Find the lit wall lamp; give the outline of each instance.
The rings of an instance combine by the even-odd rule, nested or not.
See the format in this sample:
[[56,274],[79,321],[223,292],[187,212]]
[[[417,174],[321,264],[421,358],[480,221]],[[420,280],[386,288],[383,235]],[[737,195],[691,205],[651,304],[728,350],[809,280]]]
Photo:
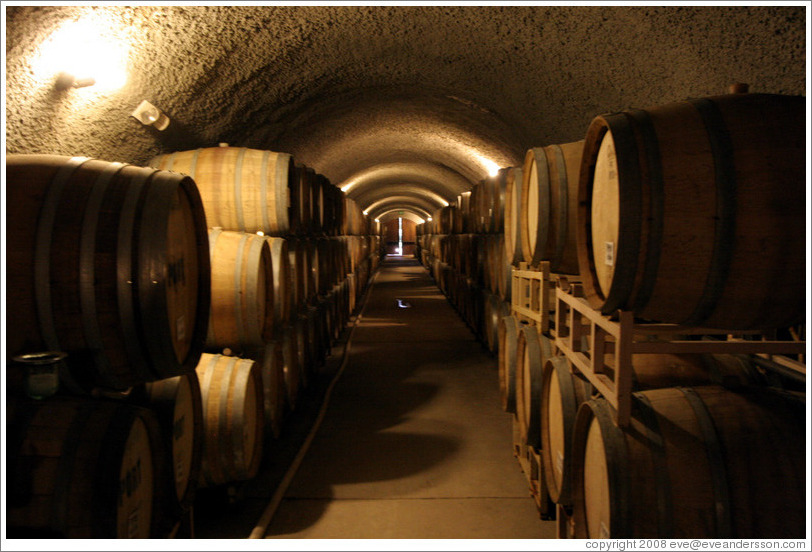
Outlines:
[[170,120],[167,116],[156,107],[144,99],[135,110],[130,115],[146,126],[153,126],[162,132],[164,130],[169,126]]
[[95,85],[96,81],[93,77],[81,78],[77,78],[72,74],[65,72],[60,72],[57,76],[55,83],[55,88],[58,90],[66,90],[72,88],[80,88]]

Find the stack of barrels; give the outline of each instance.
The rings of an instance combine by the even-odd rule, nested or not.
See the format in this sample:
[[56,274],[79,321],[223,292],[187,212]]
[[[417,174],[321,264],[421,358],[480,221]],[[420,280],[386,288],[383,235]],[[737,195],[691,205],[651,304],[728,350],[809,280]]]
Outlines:
[[[223,442],[211,442],[204,459],[204,481],[208,486],[249,479],[256,474],[263,447],[281,436],[285,419],[326,360],[377,265],[377,236],[370,236],[369,221],[357,204],[324,176],[304,164],[296,164],[291,154],[222,145],[215,147],[160,155],[149,162],[154,167],[191,176],[200,188],[209,231],[208,241],[211,258],[212,282],[211,308],[205,352],[197,369],[203,383],[205,418],[210,419],[212,439],[233,439],[241,448],[233,454],[237,461],[222,462]],[[229,418],[218,397],[224,384],[232,386],[227,393],[240,397],[242,415]],[[235,429],[231,436],[215,430],[226,425]],[[207,397],[213,402],[206,411]],[[246,420],[254,424],[249,432]]]
[[[590,308],[605,316],[629,310],[639,322],[672,324],[679,328],[707,328],[706,340],[719,331],[802,337],[805,324],[805,196],[804,99],[800,97],[732,93],[595,117],[583,141],[529,149],[522,169],[521,186],[505,186],[504,240],[513,266],[526,262],[531,271],[545,260],[554,276],[580,281]],[[805,385],[790,373],[753,355],[709,354],[634,354],[632,416],[629,426],[616,425],[612,407],[555,345],[554,336],[512,314],[499,319],[498,362],[502,407],[513,415],[517,439],[541,457],[541,487],[568,522],[566,535],[581,538],[671,537],[676,538],[802,538],[805,531]],[[450,251],[441,227],[423,225],[423,257],[441,286],[451,286]],[[498,222],[485,223],[485,207],[470,207],[479,217],[479,228],[495,226]],[[470,205],[487,205],[475,186]],[[607,374],[615,370],[612,355],[607,353]],[[587,333],[580,350],[591,351]]]
[[192,178],[178,174],[92,159],[45,155],[8,155],[6,169],[6,194],[13,208],[8,210],[8,284],[15,292],[8,295],[6,364],[8,463],[7,525],[9,536],[99,538],[167,536],[191,507],[201,467],[203,439],[201,393],[195,369],[205,344],[210,300],[210,265],[206,237],[206,220],[199,192]]
[[499,319],[509,313],[511,290],[511,262],[505,244],[506,187],[521,177],[521,169],[500,169],[496,176],[485,179],[474,185],[472,191],[461,194],[456,202],[433,213],[432,220],[418,226],[418,256],[476,336],[490,352],[496,353],[498,347],[497,332]]
[[294,162],[289,154],[223,146],[165,155],[153,159],[149,168],[83,158],[42,155],[8,155],[7,164],[8,198],[16,207],[9,211],[9,283],[16,291],[8,302],[7,364],[10,498],[7,518],[10,535],[81,537],[164,537],[173,533],[190,512],[198,489],[248,480],[256,475],[269,442],[281,435],[283,421],[326,359],[378,263],[379,242],[359,208],[323,176]]

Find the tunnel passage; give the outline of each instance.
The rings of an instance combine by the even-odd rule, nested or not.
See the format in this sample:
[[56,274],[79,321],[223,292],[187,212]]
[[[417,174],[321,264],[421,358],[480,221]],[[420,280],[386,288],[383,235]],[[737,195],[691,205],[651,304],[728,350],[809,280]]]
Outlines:
[[[157,6],[109,7],[62,6],[6,8],[7,48],[7,152],[87,156],[142,165],[155,154],[225,144],[285,152],[324,175],[375,218],[397,209],[423,220],[499,168],[518,165],[529,147],[580,140],[591,119],[598,114],[722,92],[731,82],[748,82],[752,91],[791,94],[804,93],[805,14],[803,7],[595,7],[577,6],[431,7],[375,6]],[[100,53],[112,54],[91,69],[98,84],[80,89],[55,90],[55,75],[76,60],[91,61]],[[149,101],[169,117],[171,124],[162,132],[129,116],[142,100]],[[118,71],[119,86],[106,88],[104,77]],[[65,55],[66,61],[54,61],[55,52]]]

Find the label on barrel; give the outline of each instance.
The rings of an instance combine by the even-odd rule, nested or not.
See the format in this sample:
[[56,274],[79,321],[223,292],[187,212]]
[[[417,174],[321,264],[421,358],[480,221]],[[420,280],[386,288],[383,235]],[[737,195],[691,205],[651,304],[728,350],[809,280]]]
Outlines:
[[563,464],[564,460],[562,452],[560,450],[556,451],[556,469],[558,472],[563,474]]
[[614,266],[614,242],[605,242],[605,264],[609,266]]
[[610,534],[608,529],[603,521],[601,521],[600,526],[600,533],[599,538],[606,539],[610,538]]

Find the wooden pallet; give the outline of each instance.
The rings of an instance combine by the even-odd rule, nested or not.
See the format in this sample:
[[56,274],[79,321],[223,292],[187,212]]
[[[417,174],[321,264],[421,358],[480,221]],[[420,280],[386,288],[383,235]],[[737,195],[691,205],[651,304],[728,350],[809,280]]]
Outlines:
[[513,415],[513,452],[527,480],[530,495],[534,499],[540,519],[554,519],[555,513],[554,505],[550,502],[543,473],[543,466],[540,453],[532,447],[526,445],[520,435],[518,428],[518,422]]
[[550,272],[550,262],[542,261],[536,269],[530,268],[528,263],[522,262],[518,267],[512,267],[511,284],[511,314],[521,322],[529,323],[537,327],[539,332],[547,334],[550,329],[550,315],[553,311],[554,305],[554,292],[557,276]]
[[[669,324],[636,324],[631,312],[619,311],[616,317],[609,317],[593,309],[583,297],[580,285],[562,280],[556,288],[555,323],[554,337],[556,346],[568,359],[576,370],[581,372],[614,408],[618,426],[625,427],[630,421],[632,393],[632,357],[636,354],[723,354],[786,355],[804,354],[805,341],[745,340],[740,337],[749,332],[739,332],[734,336],[730,331],[702,328],[690,328]],[[722,336],[722,339],[704,340],[682,340],[685,335]],[[607,375],[606,354],[614,355],[613,377]],[[786,363],[805,374],[805,366],[793,361]]]

